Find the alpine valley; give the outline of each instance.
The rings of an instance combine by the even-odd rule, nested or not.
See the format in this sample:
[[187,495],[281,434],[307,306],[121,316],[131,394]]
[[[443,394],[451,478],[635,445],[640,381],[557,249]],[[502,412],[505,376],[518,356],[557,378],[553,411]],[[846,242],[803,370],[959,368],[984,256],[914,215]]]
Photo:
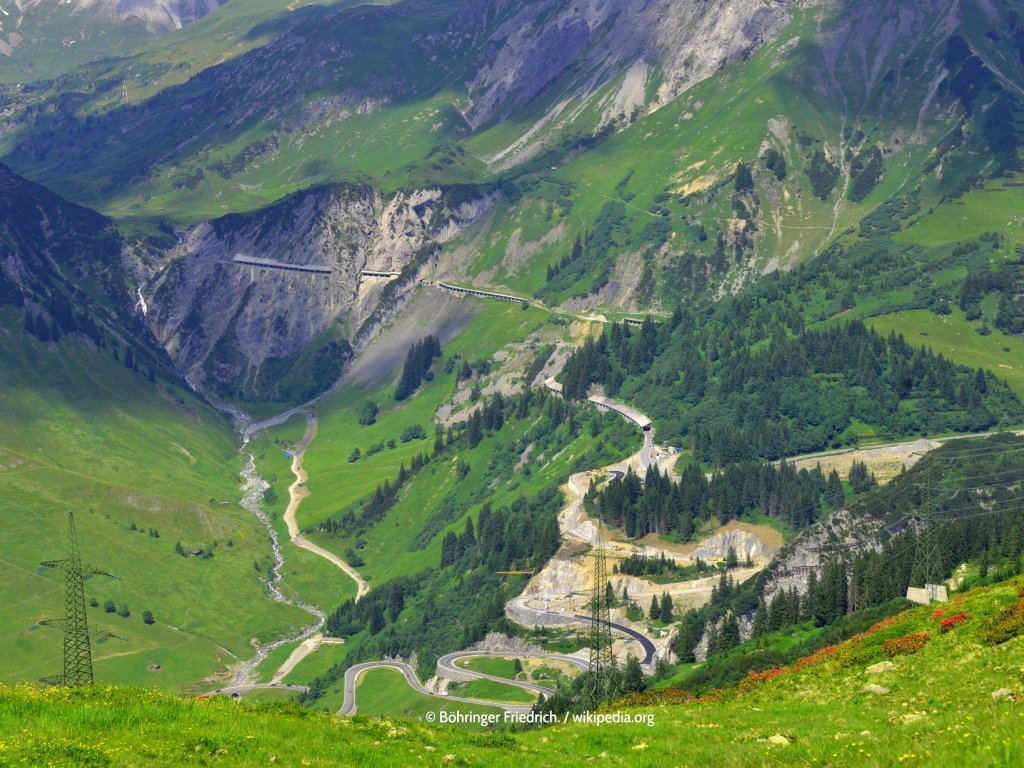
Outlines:
[[0,713],[0,765],[638,765],[1021,765],[1024,746],[1024,2],[996,0],[0,0]]

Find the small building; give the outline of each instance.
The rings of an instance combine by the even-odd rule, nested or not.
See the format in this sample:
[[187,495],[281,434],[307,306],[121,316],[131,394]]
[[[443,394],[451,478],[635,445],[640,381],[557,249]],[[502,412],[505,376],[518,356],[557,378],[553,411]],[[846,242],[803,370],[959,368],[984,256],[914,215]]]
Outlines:
[[924,588],[907,587],[906,599],[917,604],[926,605],[933,601],[944,602],[948,602],[947,586],[943,585],[931,584],[926,584]]

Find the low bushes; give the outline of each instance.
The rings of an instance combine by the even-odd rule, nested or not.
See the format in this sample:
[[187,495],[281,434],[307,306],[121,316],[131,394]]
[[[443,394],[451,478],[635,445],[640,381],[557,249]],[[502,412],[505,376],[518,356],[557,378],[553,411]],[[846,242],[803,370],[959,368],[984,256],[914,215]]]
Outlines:
[[1024,634],[1024,587],[1018,591],[1018,601],[1003,610],[993,619],[986,619],[982,632],[982,636],[985,642],[990,645],[998,645]]
[[927,633],[912,633],[902,637],[885,640],[882,645],[882,651],[884,655],[890,658],[902,655],[913,655],[923,648],[931,636]]

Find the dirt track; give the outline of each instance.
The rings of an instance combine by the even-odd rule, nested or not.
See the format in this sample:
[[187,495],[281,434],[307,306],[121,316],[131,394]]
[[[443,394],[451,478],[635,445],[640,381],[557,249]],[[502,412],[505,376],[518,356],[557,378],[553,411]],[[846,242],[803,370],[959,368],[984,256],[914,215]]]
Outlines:
[[291,469],[296,479],[289,487],[289,501],[284,517],[290,539],[296,545],[321,557],[334,564],[356,582],[357,586],[356,602],[369,591],[369,585],[354,568],[338,556],[310,541],[303,536],[297,524],[296,513],[302,500],[310,494],[305,486],[308,476],[301,463],[306,449],[315,437],[317,425],[316,416],[307,413],[307,429],[293,455]]

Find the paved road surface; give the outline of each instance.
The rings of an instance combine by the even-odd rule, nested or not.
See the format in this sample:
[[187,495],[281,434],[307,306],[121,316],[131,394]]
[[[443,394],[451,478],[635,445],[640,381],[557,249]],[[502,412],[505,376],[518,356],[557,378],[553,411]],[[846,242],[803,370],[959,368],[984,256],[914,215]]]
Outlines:
[[[358,678],[364,671],[375,668],[387,667],[396,669],[402,673],[408,685],[419,693],[446,701],[466,703],[500,708],[513,712],[525,713],[531,711],[532,705],[514,705],[477,699],[441,695],[428,690],[422,685],[413,669],[406,663],[394,661],[370,661],[350,667],[346,672],[344,682],[344,693],[343,706],[338,710],[338,715],[354,715],[357,711],[355,692]],[[503,680],[503,682],[515,685],[515,681]]]
[[[657,649],[653,642],[647,637],[638,631],[631,628],[625,625],[614,622],[607,622],[612,629],[625,634],[639,641],[644,650],[645,654],[644,658],[640,659],[641,664],[648,665],[653,664],[654,659]],[[592,620],[589,616],[577,615],[576,618],[589,624]]]
[[521,654],[513,652],[483,651],[461,651],[448,654],[438,659],[437,666],[438,676],[452,680],[461,681],[469,678],[476,679],[485,679],[513,685],[536,693],[545,698],[555,695],[555,690],[536,684],[492,675],[456,665],[456,661],[461,659],[479,657],[510,658],[541,658],[567,662],[582,671],[588,670],[588,662],[576,657],[562,654],[536,653]]

